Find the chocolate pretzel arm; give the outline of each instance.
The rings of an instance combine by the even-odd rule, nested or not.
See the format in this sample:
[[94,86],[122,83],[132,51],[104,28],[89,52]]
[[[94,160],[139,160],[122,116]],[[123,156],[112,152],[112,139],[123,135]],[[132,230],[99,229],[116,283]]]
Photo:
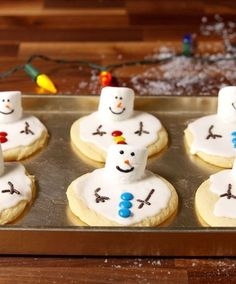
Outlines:
[[101,202],[104,203],[105,201],[111,199],[108,197],[99,195],[98,193],[101,189],[102,188],[97,188],[94,193],[95,197],[96,197],[95,202],[97,203]]
[[1,191],[3,193],[8,193],[8,191],[11,195],[15,193],[19,195],[21,193],[19,191],[15,189],[13,183],[12,183],[9,181],[8,183],[10,187],[10,189],[6,189]]
[[138,209],[140,209],[145,205],[146,205],[150,206],[151,204],[149,201],[151,197],[155,191],[155,189],[152,189],[149,193],[147,197],[146,196],[145,200],[137,199],[138,202],[140,202],[140,206],[139,204]]
[[102,125],[99,125],[97,129],[96,128],[96,132],[93,132],[92,135],[97,135],[102,136],[108,133],[104,131],[100,131],[100,130],[102,127]]
[[29,128],[30,126],[28,122],[26,120],[25,125],[25,129],[19,132],[21,133],[25,133],[26,135],[30,134],[34,135],[34,132]]
[[222,138],[222,135],[217,134],[213,134],[212,131],[214,127],[214,125],[211,125],[208,130],[208,134],[209,133],[206,138],[206,140],[210,139],[211,138],[215,139],[218,138]]
[[236,196],[231,193],[232,186],[230,183],[228,186],[228,189],[226,193],[220,195],[220,197],[227,197],[227,199],[232,199],[230,198],[236,199]]
[[140,121],[139,126],[139,130],[135,131],[134,134],[138,134],[136,135],[141,136],[143,133],[148,134],[149,134],[149,131],[143,130],[143,123],[144,122]]

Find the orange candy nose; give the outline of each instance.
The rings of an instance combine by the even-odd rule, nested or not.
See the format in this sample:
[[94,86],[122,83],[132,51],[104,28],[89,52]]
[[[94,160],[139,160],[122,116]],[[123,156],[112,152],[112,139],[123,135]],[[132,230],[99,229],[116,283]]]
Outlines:
[[118,108],[122,108],[122,102],[119,102],[117,105]]
[[8,104],[6,104],[5,107],[9,109],[11,109],[11,106]]
[[130,166],[130,164],[129,160],[125,160],[124,163]]

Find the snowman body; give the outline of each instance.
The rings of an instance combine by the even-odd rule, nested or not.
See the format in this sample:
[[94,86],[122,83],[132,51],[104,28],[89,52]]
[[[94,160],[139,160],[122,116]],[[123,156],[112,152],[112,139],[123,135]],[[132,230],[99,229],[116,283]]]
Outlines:
[[95,112],[90,115],[83,118],[80,123],[80,127],[78,130],[80,137],[84,142],[93,143],[97,147],[103,150],[103,151],[107,151],[110,145],[114,144],[114,138],[112,134],[117,130],[122,132],[122,134],[125,138],[127,144],[138,145],[142,147],[147,147],[151,145],[157,141],[158,137],[158,131],[160,131],[162,127],[161,123],[157,118],[150,114],[144,112],[138,111],[133,111],[132,116],[124,120],[117,120],[111,121],[102,119],[99,112]]
[[195,154],[198,152],[202,152],[214,156],[229,157],[227,158],[235,157],[235,151],[231,141],[232,137],[231,135],[236,129],[236,124],[233,122],[226,122],[220,118],[216,113],[215,115],[211,115],[200,118],[193,122],[188,125],[188,129],[189,129],[193,137],[193,141],[190,147],[190,153]]
[[[32,199],[32,179],[26,174],[24,166],[19,163],[12,162],[14,163],[4,163],[4,173],[0,177],[0,212],[6,209],[16,206],[19,202],[24,201],[27,203]],[[0,222],[1,224],[1,219]]]
[[3,154],[0,143],[0,224],[8,223],[12,221],[18,217],[22,212],[27,204],[31,201],[33,197],[34,185],[34,178],[28,175],[23,165],[19,163],[14,162],[10,163],[4,163],[3,158]]
[[189,145],[191,154],[196,154],[208,162],[218,166],[230,168],[232,165],[235,156],[235,152],[233,146],[231,142],[232,138],[231,135],[236,129],[236,86],[223,87],[219,92],[218,99],[217,113],[212,115],[204,116],[189,124],[187,130],[185,131],[188,145]]
[[210,191],[218,195],[219,199],[216,202],[214,206],[213,214],[217,217],[222,217],[236,219],[236,180],[234,175],[236,168],[235,166],[235,169],[231,170],[225,170],[210,176]]
[[[110,222],[114,225],[121,225],[128,226],[140,224],[145,220],[155,218],[146,224],[158,224],[163,221],[173,213],[177,207],[177,196],[175,191],[171,185],[162,178],[145,169],[147,158],[147,148],[128,145],[113,145],[109,147],[105,168],[99,169],[80,177],[71,183],[67,192],[70,207],[74,213],[86,223],[95,225],[99,222],[104,225],[104,218],[106,226]],[[92,211],[96,219],[101,215],[102,222],[96,220],[92,220],[88,217]],[[162,215],[163,210],[166,210],[162,218],[157,216]],[[82,212],[86,208],[87,212]],[[158,223],[155,219],[157,217]]]
[[[73,186],[75,194],[89,209],[94,211],[107,219],[115,222],[121,225],[132,225],[140,222],[145,219],[159,214],[162,209],[166,208],[170,199],[171,195],[169,188],[163,180],[149,171],[146,170],[142,180],[135,181],[128,183],[121,183],[114,181],[106,175],[105,169],[98,169],[87,175],[85,179],[79,180],[81,179],[76,180]],[[132,204],[129,208],[131,215],[126,218],[122,217],[119,213],[122,208],[120,205],[124,201],[128,201]],[[124,200],[121,195],[125,193],[129,193],[134,197],[130,200]],[[147,199],[148,195],[150,198]]]
[[[0,142],[2,146],[2,151],[4,152],[4,156],[6,160],[18,160],[31,154],[39,148],[44,144],[47,137],[47,132],[46,128],[36,117],[22,114],[21,96],[21,92],[15,91],[8,92],[0,92]],[[39,143],[35,146],[36,141]]]
[[36,117],[24,115],[23,117],[16,121],[8,123],[3,123],[5,124],[0,123],[0,141],[2,146],[2,150],[4,151],[16,148],[17,147],[25,146],[33,144],[36,141],[41,137],[42,133],[47,131],[46,128]]

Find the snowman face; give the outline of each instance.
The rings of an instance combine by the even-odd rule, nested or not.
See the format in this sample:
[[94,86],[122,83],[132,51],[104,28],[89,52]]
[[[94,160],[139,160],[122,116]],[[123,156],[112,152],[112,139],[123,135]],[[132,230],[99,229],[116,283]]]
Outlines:
[[146,167],[147,157],[147,152],[146,148],[137,147],[129,145],[113,145],[109,147],[108,152],[105,168],[106,174],[111,180],[115,180],[120,183],[126,182],[130,182],[139,180],[143,176]]
[[223,88],[219,91],[218,100],[218,107],[217,114],[223,121],[227,123],[236,122],[236,86],[229,86]]
[[16,91],[13,91],[9,92],[0,92],[0,123],[6,124],[4,123],[10,123],[16,121],[20,119],[22,115],[21,98],[21,92]]
[[133,90],[129,88],[119,87],[106,87],[102,89],[102,90],[100,98],[99,106],[98,110],[100,115],[103,119],[116,120],[123,120],[128,118],[132,116],[133,112],[134,98],[134,94]]

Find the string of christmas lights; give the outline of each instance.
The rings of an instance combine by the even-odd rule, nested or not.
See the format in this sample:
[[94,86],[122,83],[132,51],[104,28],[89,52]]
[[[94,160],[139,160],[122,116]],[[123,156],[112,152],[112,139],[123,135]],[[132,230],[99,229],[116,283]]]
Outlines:
[[112,73],[114,69],[130,66],[140,65],[144,65],[157,64],[165,63],[179,57],[184,56],[189,57],[194,60],[201,60],[202,62],[213,63],[217,61],[226,60],[236,60],[236,56],[225,56],[214,58],[210,57],[194,56],[194,44],[191,35],[185,35],[182,42],[182,53],[170,55],[162,58],[154,59],[145,59],[112,64],[106,65],[105,66],[97,64],[93,62],[81,60],[56,59],[40,54],[35,54],[31,56],[27,59],[25,64],[15,66],[4,72],[0,73],[0,79],[3,79],[12,75],[18,71],[21,70],[25,71],[38,86],[56,95],[57,91],[54,83],[52,81],[47,75],[42,73],[33,65],[33,61],[37,60],[41,60],[51,62],[58,64],[74,64],[82,66],[86,66],[100,71],[99,78],[100,84],[103,86],[111,86],[113,82],[113,78]]
[[36,54],[31,56],[27,59],[25,64],[15,66],[4,72],[0,73],[0,80],[10,76],[16,72],[20,70],[24,70],[38,86],[52,93],[57,93],[57,89],[52,81],[46,74],[42,74],[32,63],[34,60],[38,59],[46,61],[53,62],[59,64],[73,64],[86,66],[100,71],[99,78],[100,82],[102,86],[108,86],[112,85],[113,78],[111,73],[114,69],[123,67],[128,66],[140,65],[155,64],[168,61],[180,55],[171,56],[167,58],[152,60],[142,60],[123,62],[125,63],[112,64],[104,66],[92,62],[81,60],[77,60],[57,59],[51,58],[47,56],[39,54]]

